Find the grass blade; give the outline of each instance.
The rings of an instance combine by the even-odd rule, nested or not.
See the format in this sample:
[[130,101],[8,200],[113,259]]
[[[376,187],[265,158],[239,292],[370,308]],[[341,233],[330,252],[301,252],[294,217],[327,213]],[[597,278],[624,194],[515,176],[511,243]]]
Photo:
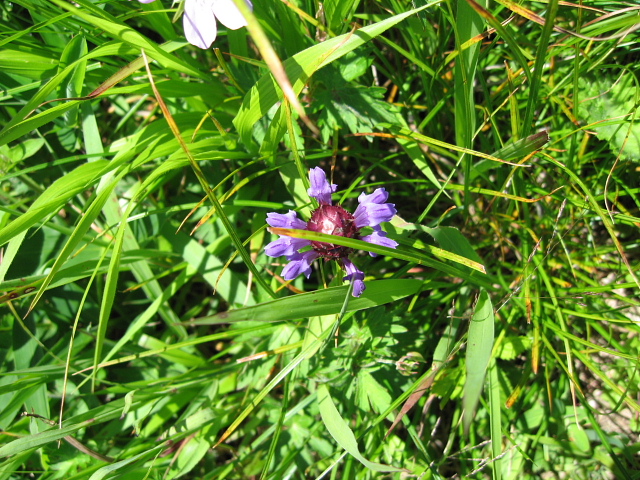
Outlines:
[[466,367],[467,376],[465,381],[463,402],[464,410],[463,420],[465,431],[468,432],[483,388],[485,376],[491,357],[494,340],[494,318],[493,307],[486,290],[481,290],[478,298],[470,325],[467,342]]

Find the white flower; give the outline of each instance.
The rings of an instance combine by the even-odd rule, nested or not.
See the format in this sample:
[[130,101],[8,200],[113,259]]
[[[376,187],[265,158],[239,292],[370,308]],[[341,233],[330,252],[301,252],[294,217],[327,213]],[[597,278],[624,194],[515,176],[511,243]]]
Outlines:
[[[247,25],[247,21],[238,9],[232,0],[185,0],[185,8],[183,18],[183,24],[186,38],[192,44],[202,49],[208,49],[217,37],[217,26],[216,19],[220,21],[224,26],[232,30],[235,30]],[[150,3],[155,0],[137,0],[142,3]],[[252,8],[252,4],[250,0],[245,0],[249,7]]]
[[[216,38],[217,34],[217,28],[216,19],[220,21],[224,26],[232,30],[235,30],[247,25],[247,21],[238,9],[232,0],[185,0],[185,9],[183,19],[183,24],[186,38],[192,44],[202,49],[208,49]],[[252,7],[251,3],[247,1],[250,7]]]

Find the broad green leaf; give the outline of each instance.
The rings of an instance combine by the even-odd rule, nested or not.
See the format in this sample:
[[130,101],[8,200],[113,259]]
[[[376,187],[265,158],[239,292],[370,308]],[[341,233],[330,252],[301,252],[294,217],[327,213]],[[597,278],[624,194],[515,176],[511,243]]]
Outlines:
[[[287,297],[251,306],[196,319],[190,322],[191,325],[206,325],[237,322],[251,320],[263,322],[274,322],[340,313],[343,306],[348,286],[341,286]],[[422,283],[421,280],[405,279],[397,280],[383,280],[366,282],[367,289],[359,298],[350,298],[347,311],[355,311],[389,303],[416,293]]]
[[483,389],[485,376],[491,357],[494,341],[494,315],[492,303],[487,292],[481,289],[470,324],[467,341],[466,364],[466,379],[464,389],[463,405],[464,411],[463,417],[465,430],[467,432],[473,419],[476,407]]
[[336,128],[347,130],[353,134],[371,132],[375,130],[378,124],[395,122],[399,109],[385,100],[386,89],[379,87],[370,87],[352,84],[344,80],[335,67],[329,66],[317,72],[314,84],[314,94],[312,109],[318,116],[317,123],[321,130],[323,142],[328,143]]
[[608,141],[614,153],[619,154],[624,158],[635,160],[640,160],[640,112],[638,112],[638,100],[640,93],[634,74],[629,73],[620,79],[612,78],[605,74],[592,79],[581,78],[578,84],[581,90],[581,97],[587,99],[581,104],[579,112],[589,121],[589,129],[594,131],[599,138]]
[[317,396],[318,405],[322,420],[330,434],[339,445],[367,468],[376,472],[400,472],[404,471],[403,469],[378,463],[372,462],[363,457],[359,450],[356,438],[353,432],[346,422],[342,417],[336,407],[326,385],[323,384],[318,387]]
[[[288,77],[296,94],[300,92],[310,77],[314,72],[374,38],[409,16],[441,2],[437,0],[419,8],[397,15],[355,31],[326,41],[305,50],[295,55],[283,63]],[[239,112],[234,121],[241,139],[245,145],[251,145],[251,136],[253,127],[271,108],[275,104],[283,98],[274,77],[270,74],[262,77],[246,95]]]

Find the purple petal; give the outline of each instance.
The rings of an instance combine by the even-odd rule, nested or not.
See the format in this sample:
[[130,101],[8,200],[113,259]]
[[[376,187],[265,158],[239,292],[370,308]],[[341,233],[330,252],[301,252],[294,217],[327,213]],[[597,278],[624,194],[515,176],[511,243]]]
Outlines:
[[282,228],[303,229],[307,229],[307,223],[297,217],[296,211],[289,210],[288,214],[282,214],[271,212],[267,214],[267,223],[272,227]]
[[310,178],[311,188],[308,189],[308,195],[317,199],[319,203],[331,205],[331,194],[337,190],[337,185],[331,184],[327,181],[325,172],[319,167],[311,168],[309,174]]
[[390,221],[396,213],[395,205],[390,203],[383,203],[388,199],[388,194],[384,188],[378,188],[370,196],[363,193],[358,197],[359,205],[354,213],[355,222],[356,228],[361,228],[367,226],[373,227],[377,226],[381,223]]
[[144,4],[151,3],[156,0],[137,0],[141,3],[146,3]]
[[312,244],[309,240],[301,239],[285,236],[280,236],[280,238],[268,244],[264,250],[266,254],[272,257],[276,257],[285,256],[289,257],[296,254],[301,249]]
[[285,280],[292,280],[301,274],[304,274],[308,279],[311,272],[311,264],[319,255],[314,250],[310,250],[303,253],[296,253],[288,258],[292,260],[283,268],[282,275]]
[[212,8],[212,4],[210,0],[185,0],[185,10],[183,16],[183,24],[185,36],[190,43],[202,49],[208,49],[216,38],[217,32],[216,18]]
[[343,279],[348,280],[353,284],[353,288],[352,295],[355,297],[359,297],[366,288],[364,281],[364,272],[360,271],[348,258],[343,258],[343,262],[347,275]]
[[[233,0],[216,0],[212,2],[212,9],[217,19],[226,27],[232,30],[235,30],[247,25],[247,21],[236,6]],[[248,6],[252,8],[251,2],[247,2]]]
[[[397,242],[387,237],[387,233],[381,229],[380,225],[373,227],[374,231],[372,234],[360,237],[360,239],[370,243],[391,248],[395,248],[399,245]],[[375,257],[378,255],[373,252],[369,252],[370,256]]]
[[363,192],[359,195],[358,202],[361,204],[367,204],[371,203],[380,204],[385,203],[388,198],[388,192],[383,188],[377,188],[373,193],[368,195]]

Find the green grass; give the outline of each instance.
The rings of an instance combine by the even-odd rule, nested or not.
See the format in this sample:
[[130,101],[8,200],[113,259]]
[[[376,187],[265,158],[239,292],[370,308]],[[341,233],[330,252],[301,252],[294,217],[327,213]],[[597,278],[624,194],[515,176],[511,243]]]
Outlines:
[[[200,50],[185,41],[179,5],[171,1],[19,0],[0,4],[0,479],[263,479],[350,478],[639,479],[640,266],[640,82],[638,76],[640,9],[633,3],[586,0],[582,2],[350,1],[310,2],[255,1],[251,29],[221,30],[212,50]],[[280,275],[286,260],[267,257],[263,247],[275,237],[266,228],[266,213],[296,210],[306,219],[315,205],[306,193],[308,169],[320,165],[340,187],[333,200],[353,212],[358,194],[385,186],[399,214],[383,228],[401,245],[395,250],[372,246],[378,257],[358,253],[353,261],[367,273],[365,294],[355,299],[335,264],[318,261],[310,278],[286,283]],[[270,47],[277,54],[308,121],[284,98]],[[356,240],[341,238],[346,247],[367,247]]]

